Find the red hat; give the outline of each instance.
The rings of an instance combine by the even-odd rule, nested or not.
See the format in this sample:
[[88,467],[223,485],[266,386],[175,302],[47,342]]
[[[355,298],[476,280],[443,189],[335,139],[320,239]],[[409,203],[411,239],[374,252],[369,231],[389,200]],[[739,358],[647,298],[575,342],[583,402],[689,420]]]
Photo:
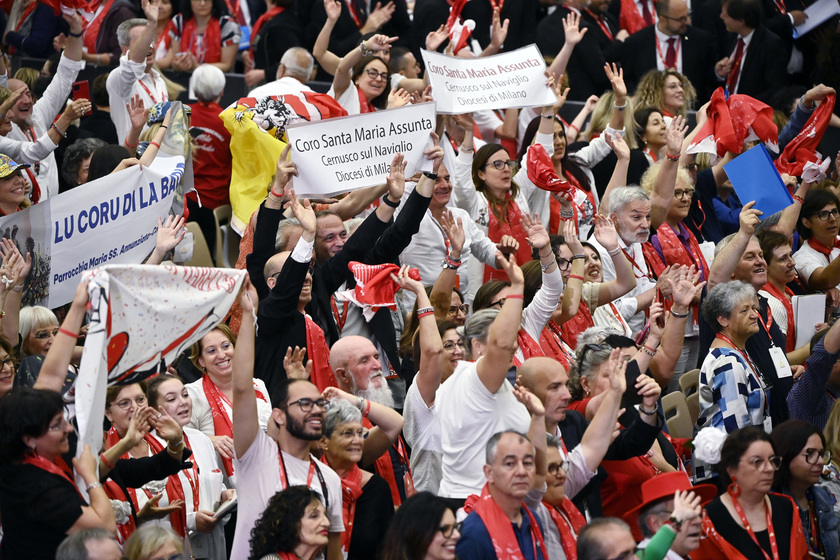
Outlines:
[[681,470],[667,473],[661,474],[644,482],[641,487],[642,495],[642,503],[624,515],[624,519],[632,526],[638,524],[638,515],[642,510],[663,499],[673,498],[676,491],[692,491],[700,497],[703,505],[716,497],[718,488],[712,484],[703,484],[692,486],[687,474]]

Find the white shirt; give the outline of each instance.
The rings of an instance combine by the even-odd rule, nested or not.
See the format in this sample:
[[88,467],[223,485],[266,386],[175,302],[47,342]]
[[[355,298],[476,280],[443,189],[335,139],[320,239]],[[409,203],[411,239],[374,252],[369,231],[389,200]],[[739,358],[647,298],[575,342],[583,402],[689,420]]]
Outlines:
[[516,400],[511,385],[506,379],[495,393],[491,393],[479,379],[476,363],[462,361],[448,380],[438,389],[436,401],[437,417],[441,428],[442,464],[442,478],[439,490],[439,496],[453,498],[465,498],[472,494],[479,494],[486,481],[483,469],[485,462],[485,445],[495,433],[506,430],[515,430],[521,433],[527,433],[530,423],[530,417],[524,405]]
[[[627,294],[614,302],[633,332],[637,333],[643,329],[646,321],[644,311],[637,311],[637,304],[636,297],[654,287],[657,283],[650,278],[647,265],[644,259],[641,243],[635,242],[629,248],[620,236],[618,238],[619,246],[631,256],[635,265],[631,265],[636,279],[636,286]],[[603,278],[604,283],[616,279],[615,266],[606,249],[598,243],[593,237],[590,242],[597,250],[601,259]]]
[[[549,273],[542,273],[542,284],[530,303],[522,311],[521,328],[538,343],[542,332],[558,304],[563,293],[564,285],[561,271],[555,266],[553,271]],[[517,348],[515,357],[524,362],[524,355],[521,348]]]
[[[63,111],[67,98],[70,94],[72,85],[83,66],[84,62],[72,60],[62,55],[55,75],[41,98],[33,104],[32,109],[29,129],[24,130],[12,123],[12,129],[8,135],[8,139],[22,142],[41,141],[42,137],[46,136],[56,116]],[[58,194],[58,166],[54,154],[51,150],[40,162],[38,166],[33,166],[31,170],[35,175],[41,191],[41,201]],[[25,172],[24,177],[28,179]]]
[[659,43],[659,48],[656,54],[657,70],[662,71],[666,70],[665,62],[667,58],[668,47],[669,45],[668,41],[672,38],[676,39],[674,46],[676,50],[676,71],[683,73],[683,51],[681,43],[683,37],[679,34],[672,36],[667,35],[661,31],[657,25],[654,25],[655,36]]
[[347,112],[349,116],[361,114],[361,104],[359,98],[360,94],[355,84],[352,82],[338,98],[335,94],[334,86],[331,86],[328,94],[336,100]]
[[[828,258],[823,254],[817,251],[810,246],[810,240],[803,243],[800,247],[793,255],[796,265],[796,269],[803,282],[808,283],[811,275],[816,269],[828,266],[830,262]],[[830,254],[830,260],[832,261],[840,255],[840,248],[832,247]]]
[[[281,480],[279,455],[277,442],[260,430],[254,441],[242,457],[234,460],[235,467],[240,476],[237,491],[238,508],[236,529],[231,558],[249,558],[251,531],[275,493],[285,488],[285,480]],[[283,457],[289,485],[306,485],[312,460],[323,477],[328,496],[327,516],[330,520],[330,533],[340,533],[344,531],[342,512],[342,496],[341,481],[338,475],[327,465],[310,456],[310,461],[303,461],[283,452]],[[320,479],[316,472],[309,487],[324,498]]]
[[129,113],[126,105],[133,96],[139,95],[147,109],[158,103],[164,102],[169,100],[167,89],[162,77],[156,70],[152,69],[149,74],[145,72],[146,65],[145,61],[139,63],[130,60],[126,54],[120,58],[120,63],[117,69],[111,71],[106,82],[106,88],[109,95],[110,109],[110,115],[116,129],[118,141],[122,144],[131,129],[131,122]]
[[437,494],[442,476],[441,469],[442,458],[441,429],[436,417],[435,405],[427,406],[421,395],[416,383],[412,383],[406,394],[403,415],[405,420],[403,435],[411,450],[410,462],[415,489],[419,492],[428,491]]
[[301,82],[297,79],[290,76],[285,76],[272,82],[267,83],[254,89],[249,92],[248,97],[259,98],[270,96],[276,96],[290,94],[297,94],[303,92],[312,92],[313,90]]

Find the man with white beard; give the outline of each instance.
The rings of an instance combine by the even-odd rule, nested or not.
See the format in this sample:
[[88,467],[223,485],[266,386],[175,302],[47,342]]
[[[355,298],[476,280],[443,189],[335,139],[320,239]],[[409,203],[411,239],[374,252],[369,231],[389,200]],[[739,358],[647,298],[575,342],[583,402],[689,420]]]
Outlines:
[[[383,375],[379,352],[369,339],[359,336],[347,336],[338,340],[330,349],[330,364],[340,389],[357,396],[360,400],[365,399],[392,408],[395,400]],[[399,506],[405,499],[413,494],[414,490],[409,461],[409,456],[405,442],[401,435],[393,446],[375,462],[375,471],[389,483],[395,506]],[[363,425],[369,430],[373,425],[367,418],[367,411],[363,410]]]

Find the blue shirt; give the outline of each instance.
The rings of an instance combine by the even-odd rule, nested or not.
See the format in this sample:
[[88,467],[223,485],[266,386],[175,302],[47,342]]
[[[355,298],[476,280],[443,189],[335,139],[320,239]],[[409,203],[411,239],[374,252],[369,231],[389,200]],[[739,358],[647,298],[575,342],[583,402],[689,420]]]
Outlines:
[[821,339],[815,346],[806,362],[806,371],[793,386],[787,397],[787,402],[791,418],[803,420],[813,424],[823,431],[837,395],[827,387],[828,380],[840,353],[829,354],[824,347],[824,339]]
[[[498,560],[488,531],[483,521],[476,512],[472,511],[464,521],[461,532],[461,537],[456,546],[456,556],[461,559],[472,560]],[[522,516],[521,528],[511,523],[522,554],[525,560],[546,560],[539,546],[536,547],[537,553],[535,558],[534,553],[535,546],[532,540],[530,518],[524,505],[521,510]],[[540,532],[542,527],[538,518],[535,516]]]

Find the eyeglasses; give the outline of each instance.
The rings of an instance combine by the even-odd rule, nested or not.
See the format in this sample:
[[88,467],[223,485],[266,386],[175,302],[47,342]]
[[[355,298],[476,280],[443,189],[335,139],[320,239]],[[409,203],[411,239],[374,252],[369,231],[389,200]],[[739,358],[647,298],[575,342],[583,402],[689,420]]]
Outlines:
[[687,15],[677,18],[667,16],[660,14],[660,17],[671,20],[676,21],[683,23],[685,23],[689,22],[689,21],[692,16],[693,12],[689,11]]
[[836,219],[840,216],[840,212],[836,208],[830,211],[824,210],[817,213],[816,216],[822,221],[827,221],[831,218]]
[[456,522],[458,523],[443,525],[438,528],[444,537],[444,538],[448,538],[452,536],[452,535],[456,530],[460,533],[462,530],[463,522]]
[[0,368],[7,366],[8,366],[13,369],[14,369],[15,365],[14,359],[9,356],[8,356],[4,359],[0,360]]
[[459,310],[465,314],[468,314],[470,308],[469,304],[460,304],[462,305],[454,306],[450,306],[449,310],[449,314],[456,314]]
[[452,341],[448,341],[443,344],[443,348],[447,351],[453,351],[456,347],[463,350],[465,346],[463,341],[459,341],[456,342]]
[[317,405],[320,409],[324,410],[328,403],[327,399],[322,398],[315,400],[307,398],[302,398],[298,400],[287,404],[287,408],[293,405],[298,405],[303,412],[308,412],[313,409],[313,405]]
[[567,472],[568,465],[568,461],[564,460],[559,463],[549,463],[547,469],[549,474],[556,477],[560,468]]
[[563,258],[557,258],[556,261],[558,268],[562,271],[568,270],[570,267],[572,263],[571,261]]
[[780,468],[782,461],[782,457],[775,455],[765,458],[759,457],[755,457],[748,459],[741,459],[751,465],[756,470],[760,470],[767,464],[771,465],[772,470],[776,471]]
[[34,335],[36,339],[43,340],[50,338],[49,336],[56,337],[59,331],[58,327],[51,330],[45,329],[37,331]]
[[692,198],[696,189],[687,189],[683,190],[677,189],[674,192],[674,198],[678,199],[682,199],[684,196],[688,196],[688,198]]
[[491,307],[498,306],[500,310],[503,306],[506,300],[506,298],[502,298],[492,303],[487,307]]
[[139,408],[147,404],[147,400],[146,396],[139,396],[132,399],[127,398],[116,402],[112,403],[108,406],[116,406],[123,410],[128,410],[133,401]]
[[378,72],[377,70],[370,68],[367,69],[365,69],[365,73],[369,76],[371,80],[376,80],[380,77],[383,81],[387,81],[390,75],[386,72]]
[[366,435],[366,429],[360,428],[355,430],[349,429],[345,430],[338,434],[340,438],[348,440],[352,440],[355,436],[359,438],[364,439]]
[[817,463],[821,457],[826,465],[831,461],[831,454],[830,450],[821,450],[810,448],[805,450],[803,454],[804,454],[806,463],[813,465]]
[[481,167],[486,167],[491,164],[495,169],[500,170],[504,169],[505,166],[509,167],[512,171],[516,167],[517,163],[513,160],[496,160],[487,163]]

